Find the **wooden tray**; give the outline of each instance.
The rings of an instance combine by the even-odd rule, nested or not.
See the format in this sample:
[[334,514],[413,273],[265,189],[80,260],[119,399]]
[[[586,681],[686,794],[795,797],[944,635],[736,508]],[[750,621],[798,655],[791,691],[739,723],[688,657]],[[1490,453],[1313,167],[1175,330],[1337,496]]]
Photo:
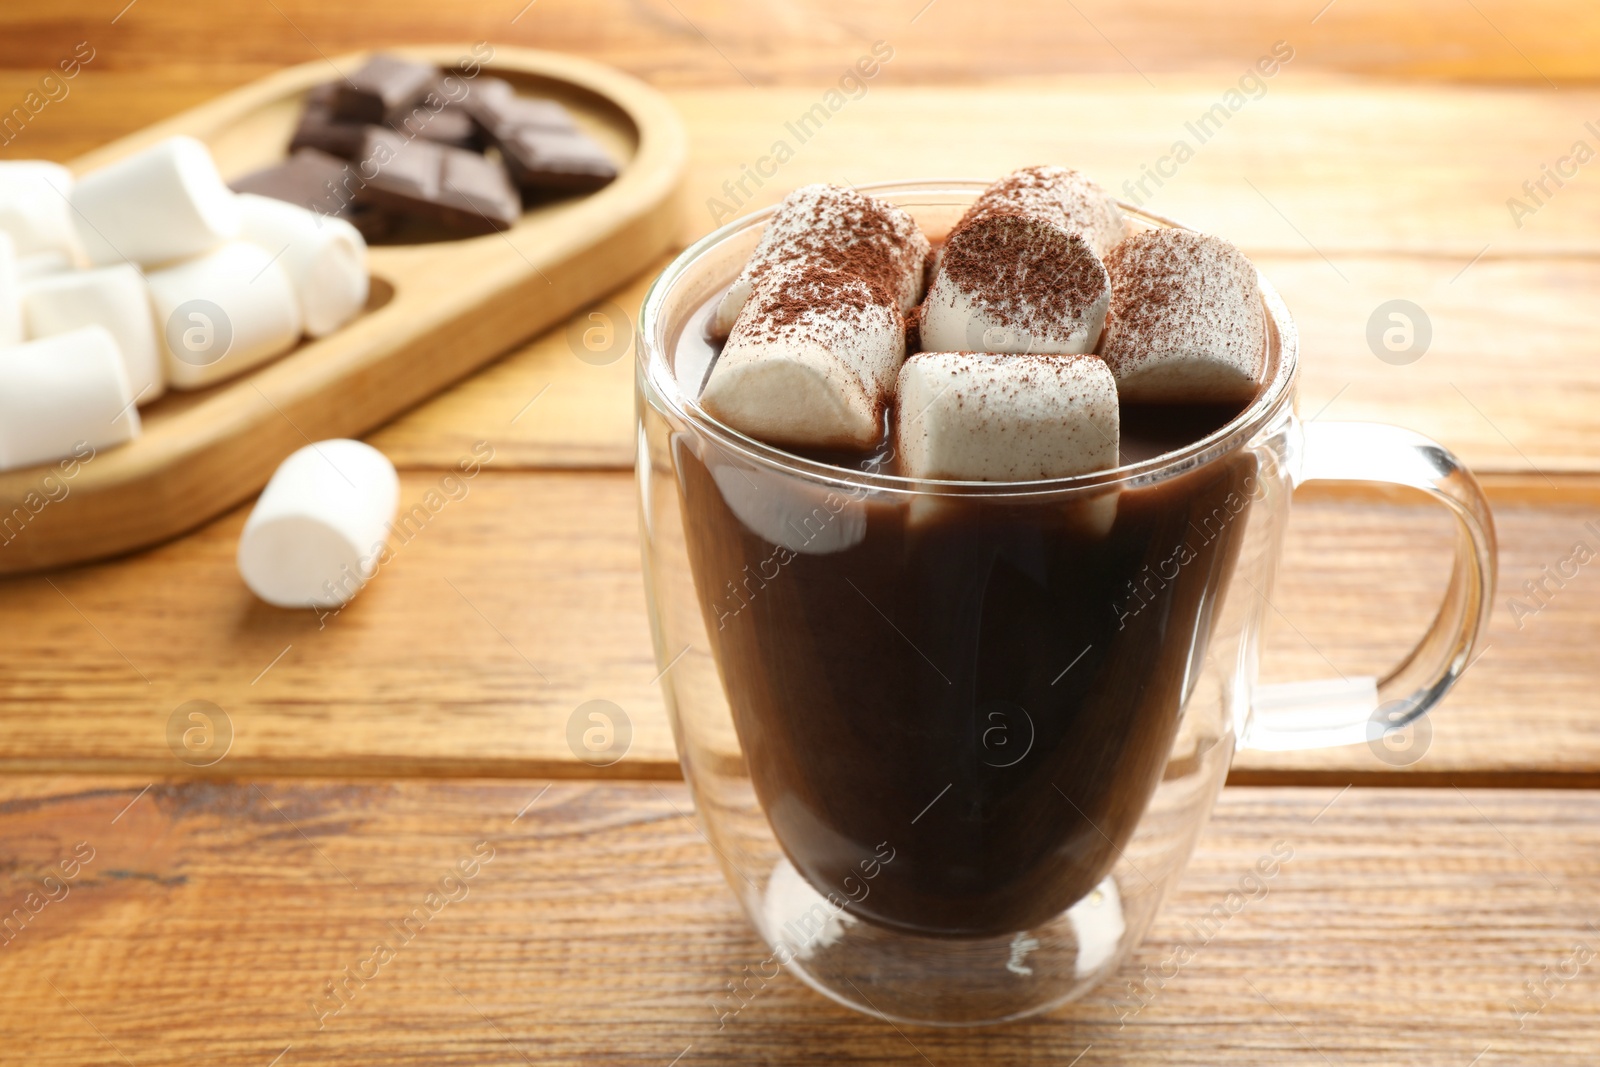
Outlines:
[[[648,86],[606,66],[556,53],[497,46],[483,70],[516,83],[520,90],[559,99],[623,163],[618,180],[596,194],[537,207],[505,234],[410,246],[375,246],[370,251],[373,295],[363,316],[331,336],[303,344],[282,359],[205,391],[169,394],[143,409],[144,435],[128,445],[104,450],[65,480],[54,465],[0,473],[0,574],[20,573],[113,555],[154,544],[189,530],[256,494],[284,456],[312,440],[362,435],[616,287],[670,247],[676,236],[676,192],[686,161],[686,137],[668,102]],[[326,60],[287,69],[85,155],[71,165],[80,174],[180,132],[207,142],[225,178],[232,179],[282,158],[306,89],[337,76]],[[435,46],[391,51],[448,67],[471,55],[470,46]],[[343,72],[357,67],[365,56],[353,53],[331,61]]]

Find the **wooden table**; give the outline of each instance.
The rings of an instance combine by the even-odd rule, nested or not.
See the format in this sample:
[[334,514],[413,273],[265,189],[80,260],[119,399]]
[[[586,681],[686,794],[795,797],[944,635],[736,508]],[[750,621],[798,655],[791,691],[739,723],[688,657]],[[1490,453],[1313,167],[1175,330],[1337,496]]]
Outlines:
[[[1600,177],[1581,170],[1516,225],[1507,202],[1582,139],[1600,149],[1600,14],[1574,3],[1473,0],[1224,3],[1199,14],[1168,0],[935,4],[522,0],[468,10],[414,0],[340,6],[285,0],[218,9],[190,0],[67,0],[0,10],[0,104],[23,100],[55,57],[88,40],[96,56],[0,153],[63,159],[284,64],[388,40],[476,39],[568,49],[613,62],[666,87],[690,126],[695,158],[683,195],[683,240],[710,228],[717,198],[876,39],[893,43],[894,60],[741,209],[808,181],[993,175],[1025,162],[1068,161],[1117,189],[1162,155],[1278,39],[1296,55],[1148,204],[1237,241],[1282,291],[1304,335],[1303,415],[1402,422],[1439,437],[1480,471],[1497,509],[1502,577],[1488,650],[1436,715],[1426,754],[1402,768],[1355,749],[1241,757],[1185,882],[1124,974],[1079,1005],[1020,1026],[973,1032],[905,1031],[842,1011],[785,976],[722,1030],[706,998],[762,954],[695,830],[656,688],[633,529],[631,356],[600,368],[580,361],[555,330],[370,437],[402,468],[402,500],[418,498],[480,440],[496,458],[345,612],[327,622],[263,607],[239,583],[231,560],[244,511],[133,558],[0,584],[0,915],[12,912],[81,841],[94,857],[0,949],[0,1046],[29,1063],[558,1063],[833,1062],[1493,1064],[1594,1062],[1600,983],[1593,973],[1600,857],[1600,578],[1587,567],[1539,605],[1522,591],[1583,541],[1600,551],[1600,360],[1590,307],[1600,275]],[[1448,569],[1446,520],[1415,499],[1325,490],[1298,498],[1265,654],[1270,681],[1382,670],[1427,621]],[[450,904],[347,1008],[320,1021],[312,1004],[331,980],[480,841],[495,851],[466,898]],[[1162,960],[1264,849],[1282,840],[1296,853],[1268,896],[1238,915],[1142,1011],[1128,1012],[1125,985]],[[624,706],[636,728],[628,756],[601,772],[578,762],[564,740],[569,712],[595,696]],[[234,729],[228,756],[203,769],[178,761],[165,739],[173,709],[194,698],[219,704]],[[1378,360],[1365,340],[1369,316],[1390,298],[1415,300],[1432,320],[1432,347],[1405,367]],[[655,263],[609,299],[632,315]]]

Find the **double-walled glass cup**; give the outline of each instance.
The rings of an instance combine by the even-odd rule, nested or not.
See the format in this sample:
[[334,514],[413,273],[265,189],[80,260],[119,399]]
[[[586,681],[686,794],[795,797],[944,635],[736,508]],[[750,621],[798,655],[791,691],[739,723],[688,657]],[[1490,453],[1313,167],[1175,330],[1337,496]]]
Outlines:
[[[1185,864],[1239,747],[1290,749],[1363,742],[1422,717],[1463,672],[1488,616],[1496,571],[1493,523],[1477,482],[1446,449],[1414,433],[1384,425],[1298,421],[1293,408],[1298,346],[1293,321],[1271,287],[1260,285],[1269,338],[1263,389],[1229,424],[1178,451],[1090,476],[1014,484],[912,481],[865,462],[849,468],[797,457],[722,426],[696,405],[710,350],[696,341],[707,305],[729,285],[757,242],[770,210],[727,225],[693,245],[661,274],[642,306],[638,352],[638,467],[645,580],[664,696],[700,822],[734,892],[771,950],[763,978],[785,966],[822,994],[867,1013],[918,1024],[980,1024],[1025,1016],[1084,994],[1126,959]],[[1454,570],[1439,615],[1387,678],[1259,687],[1258,646],[1294,486],[1313,479],[1380,482],[1422,489],[1458,520]],[[942,238],[984,186],[947,180],[868,187],[909,211],[933,240]],[[724,1010],[735,1014],[755,988],[731,982]],[[1174,225],[1123,205],[1136,227]]]

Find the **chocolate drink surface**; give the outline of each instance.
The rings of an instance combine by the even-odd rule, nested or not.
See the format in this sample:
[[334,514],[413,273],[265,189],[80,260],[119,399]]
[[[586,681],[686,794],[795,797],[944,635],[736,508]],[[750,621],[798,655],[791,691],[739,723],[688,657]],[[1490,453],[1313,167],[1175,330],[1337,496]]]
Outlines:
[[[929,936],[992,936],[1039,926],[1083,898],[1112,870],[1164,772],[1185,699],[1197,675],[1258,486],[1255,456],[1241,451],[1150,485],[1087,501],[943,497],[935,507],[888,494],[854,495],[765,471],[679,439],[677,456],[690,562],[713,650],[756,792],[787,858],[814,887],[827,894],[885,843],[895,852],[851,913],[886,926]],[[1236,409],[1180,406],[1123,411],[1125,461],[1161,454],[1205,436],[1239,414]],[[892,457],[818,457],[852,470],[894,471]],[[697,314],[679,345],[700,345]]]

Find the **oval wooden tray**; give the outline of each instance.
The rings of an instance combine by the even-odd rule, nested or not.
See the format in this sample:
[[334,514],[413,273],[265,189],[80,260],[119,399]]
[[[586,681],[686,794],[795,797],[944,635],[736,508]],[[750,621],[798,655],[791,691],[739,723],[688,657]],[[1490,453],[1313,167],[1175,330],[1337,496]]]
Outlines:
[[[497,46],[483,70],[516,83],[520,91],[557,98],[623,163],[617,180],[595,194],[536,207],[506,234],[407,246],[374,246],[369,254],[374,294],[362,316],[330,337],[304,343],[277,362],[207,390],[167,395],[143,409],[144,435],[127,445],[102,451],[67,479],[55,464],[0,473],[0,574],[20,573],[108,556],[155,544],[193,528],[259,492],[281,459],[308,441],[366,433],[619,285],[669,248],[676,235],[676,191],[687,159],[682,125],[665,99],[638,80],[593,62],[549,52]],[[87,154],[71,164],[79,174],[175,134],[190,133],[209,145],[226,180],[281,160],[307,89],[337,76],[324,60],[280,72]],[[395,53],[449,67],[472,55],[470,45],[394,48]],[[355,53],[332,60],[339,70],[351,71],[366,57]]]

